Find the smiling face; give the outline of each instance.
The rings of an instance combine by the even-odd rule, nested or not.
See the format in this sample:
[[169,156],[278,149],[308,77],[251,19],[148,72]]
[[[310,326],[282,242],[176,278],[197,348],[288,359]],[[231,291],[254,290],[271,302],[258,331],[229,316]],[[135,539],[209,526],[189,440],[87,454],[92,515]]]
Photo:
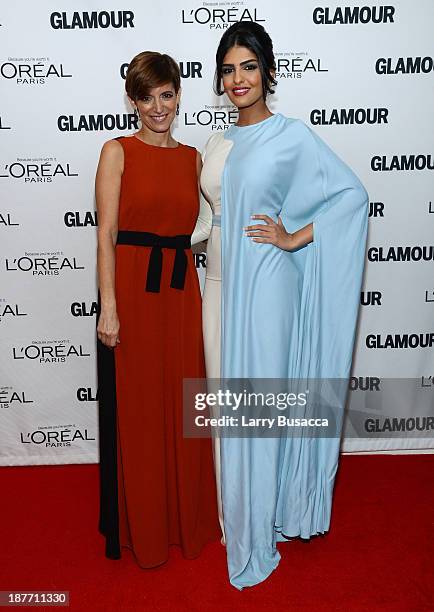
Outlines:
[[143,128],[151,130],[153,132],[162,133],[168,131],[175,117],[180,92],[176,93],[173,83],[168,83],[158,87],[152,88],[144,98],[135,102],[139,112]]
[[262,81],[262,77],[257,56],[246,47],[238,46],[233,46],[228,51],[223,59],[222,70],[222,81],[224,90],[232,103],[240,109],[250,107],[257,104],[260,105],[264,104]]

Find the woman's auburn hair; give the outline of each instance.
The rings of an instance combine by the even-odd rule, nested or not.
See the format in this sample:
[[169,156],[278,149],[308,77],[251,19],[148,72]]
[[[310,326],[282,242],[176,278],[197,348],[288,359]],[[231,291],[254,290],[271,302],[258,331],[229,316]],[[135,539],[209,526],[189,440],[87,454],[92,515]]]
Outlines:
[[135,101],[142,99],[148,95],[151,89],[171,82],[177,94],[181,84],[180,70],[178,65],[173,58],[166,54],[150,51],[144,51],[135,56],[131,61],[128,67],[125,83],[125,90],[130,99]]

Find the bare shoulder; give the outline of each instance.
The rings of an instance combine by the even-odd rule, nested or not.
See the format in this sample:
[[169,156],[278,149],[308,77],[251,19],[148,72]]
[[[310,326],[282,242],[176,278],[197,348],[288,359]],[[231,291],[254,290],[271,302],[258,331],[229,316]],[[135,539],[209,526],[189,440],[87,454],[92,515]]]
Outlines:
[[105,142],[102,147],[101,154],[111,157],[116,157],[123,156],[123,148],[119,140],[115,139],[110,140]]
[[123,147],[119,141],[115,139],[113,139],[104,143],[101,150],[100,159],[100,166],[102,165],[105,167],[113,169],[117,168],[123,171],[124,157],[124,151]]

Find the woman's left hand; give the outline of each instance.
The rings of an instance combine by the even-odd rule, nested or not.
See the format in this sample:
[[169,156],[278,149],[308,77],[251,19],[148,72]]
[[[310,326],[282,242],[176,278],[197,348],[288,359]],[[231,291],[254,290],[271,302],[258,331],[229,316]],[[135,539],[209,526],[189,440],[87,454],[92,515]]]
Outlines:
[[277,223],[267,215],[257,214],[252,216],[252,219],[265,221],[265,224],[251,225],[243,228],[246,236],[251,237],[252,241],[262,243],[272,244],[284,250],[290,251],[297,248],[296,240],[294,235],[287,232],[280,217],[278,217]]

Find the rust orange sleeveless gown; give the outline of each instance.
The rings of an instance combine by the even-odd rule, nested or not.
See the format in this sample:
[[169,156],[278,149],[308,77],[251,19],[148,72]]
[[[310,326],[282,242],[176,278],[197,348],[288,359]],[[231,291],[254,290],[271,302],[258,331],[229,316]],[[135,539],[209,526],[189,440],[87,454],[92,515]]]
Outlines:
[[[198,279],[191,250],[186,248],[187,262],[184,290],[170,287],[176,249],[163,248],[160,290],[156,292],[145,291],[151,247],[116,244],[116,298],[120,327],[120,343],[113,351],[98,341],[99,415],[100,425],[100,530],[106,537],[106,556],[119,559],[122,546],[131,548],[139,565],[146,568],[159,565],[168,560],[169,545],[179,545],[186,559],[198,556],[205,543],[220,537],[216,505],[216,492],[210,439],[188,439],[183,437],[182,378],[205,377],[201,319],[201,299]],[[122,177],[118,224],[119,230],[150,232],[161,236],[192,235],[199,209],[195,149],[181,144],[175,148],[162,148],[146,144],[135,137],[118,138],[124,150],[124,172]]]

